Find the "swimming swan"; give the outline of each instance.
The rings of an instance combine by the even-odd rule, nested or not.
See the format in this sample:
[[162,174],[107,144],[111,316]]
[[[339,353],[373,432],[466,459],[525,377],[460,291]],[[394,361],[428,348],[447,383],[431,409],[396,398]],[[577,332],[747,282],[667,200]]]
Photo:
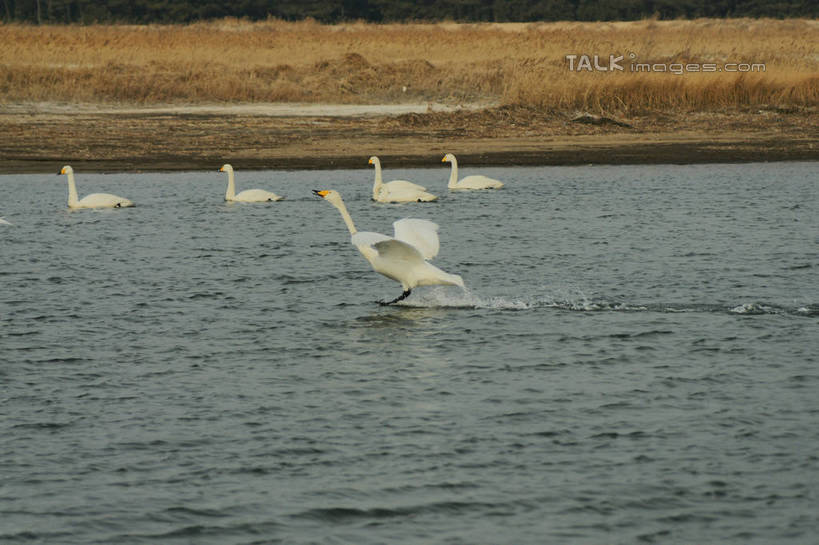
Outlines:
[[407,218],[393,222],[395,237],[372,232],[358,232],[339,193],[332,190],[312,190],[315,194],[323,198],[338,209],[352,236],[351,242],[371,264],[373,270],[400,283],[404,292],[394,300],[382,304],[391,304],[402,300],[410,295],[412,288],[424,285],[451,285],[464,287],[464,282],[460,276],[447,273],[427,262],[437,255],[439,250],[438,225],[427,220]]
[[437,200],[437,196],[431,194],[426,192],[426,188],[408,181],[400,180],[391,181],[387,183],[383,183],[381,165],[378,157],[372,156],[369,160],[369,164],[375,165],[375,178],[373,188],[373,200],[379,202],[387,203],[404,202],[427,202]]
[[225,196],[225,201],[236,202],[265,202],[278,201],[284,198],[273,193],[259,189],[252,189],[243,191],[235,195],[235,180],[233,167],[229,164],[225,164],[220,168],[220,172],[227,172],[228,176],[228,184]]
[[498,189],[502,188],[504,184],[497,180],[481,175],[470,175],[458,181],[458,166],[457,161],[454,155],[448,153],[443,157],[442,162],[451,162],[451,173],[448,185],[449,190],[469,190],[492,189]]
[[73,170],[71,166],[65,165],[57,175],[67,174],[69,191],[68,200],[68,208],[113,208],[130,207],[135,206],[133,202],[125,198],[110,194],[102,193],[89,194],[79,201],[77,192]]

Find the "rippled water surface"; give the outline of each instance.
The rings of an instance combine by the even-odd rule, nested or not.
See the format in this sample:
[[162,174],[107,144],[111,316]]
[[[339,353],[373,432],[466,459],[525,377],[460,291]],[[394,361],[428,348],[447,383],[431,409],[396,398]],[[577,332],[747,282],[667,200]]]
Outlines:
[[[381,543],[458,544],[813,543],[819,534],[819,183],[817,162],[738,165],[474,169],[507,181],[502,191],[448,194],[445,169],[390,170],[384,175],[418,181],[442,197],[436,204],[383,205],[370,202],[372,171],[249,172],[236,165],[238,189],[260,187],[285,195],[287,201],[258,205],[225,204],[221,173],[76,174],[80,195],[111,191],[138,203],[132,210],[67,211],[65,178],[52,175],[0,176],[0,215],[13,224],[0,226],[0,543],[121,544]],[[399,285],[375,273],[352,246],[337,210],[309,193],[314,187],[339,189],[360,229],[391,233],[391,221],[411,215],[441,224],[438,267],[464,277],[469,290],[447,287],[418,288],[401,306],[381,307],[374,302],[400,295]]]

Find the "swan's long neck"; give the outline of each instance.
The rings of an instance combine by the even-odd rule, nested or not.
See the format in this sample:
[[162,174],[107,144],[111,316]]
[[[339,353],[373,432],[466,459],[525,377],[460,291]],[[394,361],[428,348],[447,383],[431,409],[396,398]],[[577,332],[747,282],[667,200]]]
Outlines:
[[235,181],[234,174],[233,170],[227,170],[228,178],[228,184],[226,193],[225,200],[232,200],[235,196]]
[[68,195],[68,206],[72,207],[77,205],[79,201],[73,172],[68,172],[67,175],[69,192]]
[[450,178],[448,184],[448,188],[452,188],[456,186],[458,181],[458,169],[457,160],[453,157],[450,162],[451,162],[451,171]]
[[376,161],[374,162],[375,172],[375,176],[373,188],[373,199],[375,200],[383,185],[382,172],[380,162]]
[[336,206],[340,212],[343,219],[351,235],[354,235],[358,232],[351,217],[343,201],[340,201]]

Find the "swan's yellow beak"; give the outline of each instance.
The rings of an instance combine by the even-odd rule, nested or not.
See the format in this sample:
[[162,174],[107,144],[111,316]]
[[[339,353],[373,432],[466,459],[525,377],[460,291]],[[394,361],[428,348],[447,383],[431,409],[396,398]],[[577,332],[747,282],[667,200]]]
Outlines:
[[224,167],[220,167],[219,170],[219,172],[224,172]]
[[441,162],[446,162],[447,160],[446,156],[443,157]]
[[368,161],[368,164],[373,164],[373,161],[371,157]]
[[65,174],[65,167],[63,167],[58,174],[59,175]]
[[315,194],[323,198],[327,196],[329,193],[329,191],[327,190],[312,190],[314,194]]

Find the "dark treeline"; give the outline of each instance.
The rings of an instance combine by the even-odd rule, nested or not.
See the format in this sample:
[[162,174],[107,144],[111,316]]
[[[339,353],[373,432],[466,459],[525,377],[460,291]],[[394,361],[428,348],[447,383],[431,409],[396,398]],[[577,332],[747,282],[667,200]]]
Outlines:
[[325,23],[359,20],[375,22],[449,20],[466,22],[635,20],[654,16],[664,19],[708,17],[819,17],[819,1],[815,0],[139,0],[138,0],[1,0],[0,19],[6,22],[59,23],[183,23],[227,17],[233,17],[259,20],[271,17],[289,20],[301,20],[309,17]]

